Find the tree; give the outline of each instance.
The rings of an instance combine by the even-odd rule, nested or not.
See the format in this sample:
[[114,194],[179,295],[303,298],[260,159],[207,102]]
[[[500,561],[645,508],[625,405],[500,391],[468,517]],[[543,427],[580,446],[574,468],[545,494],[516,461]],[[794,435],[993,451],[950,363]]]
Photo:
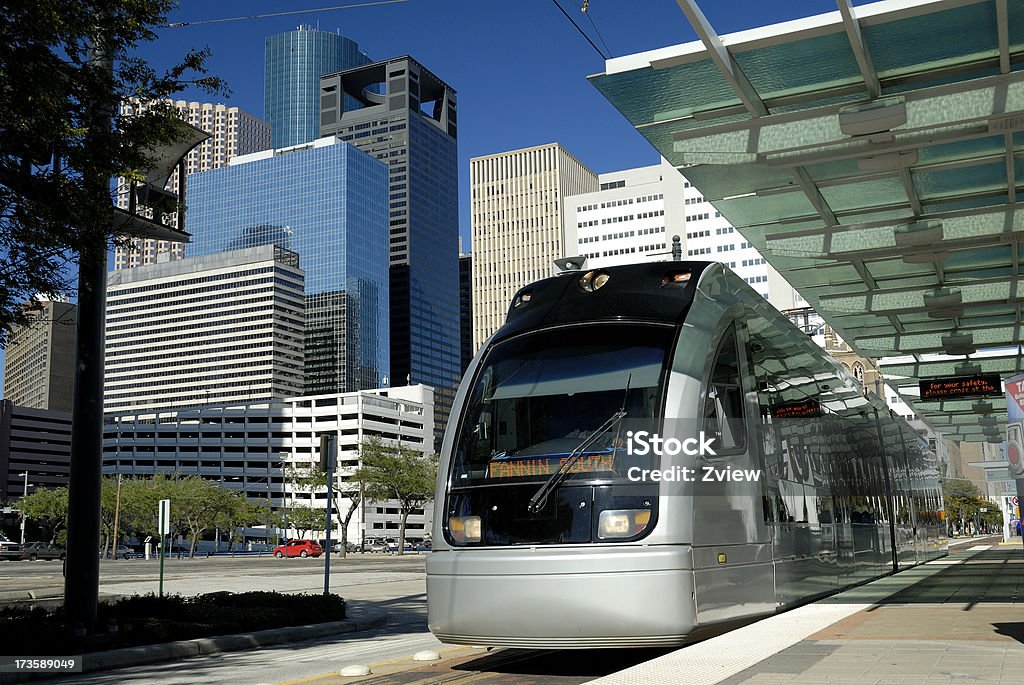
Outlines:
[[26,518],[36,520],[49,531],[49,542],[54,545],[67,523],[68,507],[68,490],[65,486],[58,488],[41,488],[30,494],[16,504]]
[[942,481],[943,496],[947,521],[958,530],[965,530],[967,522],[976,520],[981,508],[986,508],[990,503],[982,495],[981,490],[970,481],[963,479],[947,479]]
[[299,538],[305,538],[307,532],[315,530],[321,530],[325,520],[325,511],[305,505],[295,505],[289,509],[287,517],[288,527],[294,528],[299,535]]
[[[73,294],[71,267],[83,249],[94,250],[97,238],[110,242],[125,229],[112,221],[110,179],[120,177],[138,179],[153,166],[152,149],[185,139],[187,129],[166,99],[192,85],[213,94],[227,92],[221,79],[205,75],[206,50],[188,52],[180,63],[160,73],[132,53],[139,44],[157,38],[152,28],[166,23],[166,14],[176,3],[172,0],[34,0],[5,4],[0,29],[0,347],[5,344],[10,324],[28,324],[28,313],[22,304],[37,295]],[[132,98],[156,104],[139,113],[122,112],[117,105]],[[90,59],[90,46],[99,47],[111,60],[114,67]]]
[[171,499],[171,517],[178,525],[179,530],[187,531],[189,535],[189,558],[194,557],[196,545],[203,534],[217,526],[219,521],[223,521],[225,516],[234,517],[229,512],[240,510],[242,506],[237,500],[245,498],[241,493],[223,488],[212,482],[197,476],[188,476],[172,482],[168,499]]
[[233,548],[234,544],[242,541],[242,536],[238,534],[238,529],[259,523],[266,523],[269,511],[269,501],[250,501],[240,493],[231,493],[237,496],[229,496],[215,516],[214,523],[217,529],[230,531],[229,549]]
[[[347,554],[348,534],[348,527],[355,512],[358,508],[362,500],[362,485],[356,477],[346,477],[340,473],[340,469],[335,472],[335,483],[332,491],[333,515],[340,521],[340,555],[343,559]],[[289,483],[298,488],[315,492],[326,490],[327,478],[327,473],[316,465],[303,469],[290,469],[286,477]],[[347,507],[342,506],[345,500],[349,501]]]
[[400,443],[386,445],[376,436],[369,436],[361,446],[362,465],[356,473],[355,478],[364,484],[364,496],[370,500],[397,500],[401,517],[399,531],[398,554],[403,554],[407,519],[412,510],[421,507],[433,498],[438,466],[437,454],[425,455],[418,451],[404,447]]

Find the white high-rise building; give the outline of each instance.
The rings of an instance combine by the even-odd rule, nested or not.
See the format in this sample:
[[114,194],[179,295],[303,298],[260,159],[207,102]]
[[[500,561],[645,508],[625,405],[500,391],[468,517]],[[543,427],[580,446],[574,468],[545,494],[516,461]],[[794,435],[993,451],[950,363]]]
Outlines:
[[680,259],[723,262],[780,310],[807,308],[807,303],[728,222],[668,161],[662,158],[659,165],[601,174],[599,191],[565,198],[565,230],[566,253],[587,256],[587,267],[600,267],[649,261],[665,261],[672,258],[673,236],[680,236]]
[[[173,411],[130,412],[108,417],[104,430],[104,474],[146,478],[158,473],[198,476],[245,494],[251,500],[268,501],[273,509],[290,509],[300,505],[320,509],[326,505],[326,491],[322,488],[300,487],[286,481],[287,471],[305,472],[319,464],[320,435],[337,435],[337,485],[347,481],[361,464],[359,447],[368,437],[377,436],[384,445],[396,445],[426,454],[433,452],[434,394],[430,386],[414,385],[337,394],[297,397],[271,401],[235,403]],[[397,537],[400,523],[396,501],[369,501],[357,507],[349,523],[348,540],[356,543],[363,537]],[[414,511],[407,521],[406,538],[424,538],[431,530],[432,508],[428,503],[423,510]],[[342,498],[341,503],[343,517],[352,501]],[[248,535],[261,537],[259,530],[249,529]],[[298,532],[280,530],[282,537]],[[340,529],[331,534],[337,541]],[[311,531],[315,538],[323,531]],[[270,538],[273,530],[262,533]]]
[[220,403],[284,398],[303,394],[304,377],[304,276],[295,253],[273,245],[265,245],[108,273],[106,327],[104,412],[109,413],[140,412]]
[[[523,285],[552,275],[555,259],[568,256],[563,231],[563,199],[568,196],[599,190],[598,177],[557,143],[472,158],[470,169],[473,266],[473,347],[475,352],[503,324],[511,298]],[[575,246],[568,252],[575,253]]]
[[[271,130],[268,124],[237,107],[201,102],[174,101],[173,105],[181,114],[183,120],[208,133],[212,136],[186,155],[186,177],[194,173],[224,167],[234,157],[269,149],[271,144]],[[135,238],[128,246],[115,248],[114,269],[131,268],[184,257],[184,243]],[[121,183],[117,199],[117,206],[124,209],[128,207],[127,185]],[[178,188],[178,171],[174,170],[167,184],[166,189],[177,194]],[[138,102],[125,106],[123,113],[130,114],[133,108],[141,108]]]
[[565,198],[565,240],[567,256],[587,256],[586,267],[601,267],[650,261],[666,261],[671,259],[672,237],[678,235],[685,254],[684,225],[684,179],[675,168],[663,159],[661,164],[599,175],[600,190]]
[[809,303],[775,270],[771,267],[757,249],[740,234],[688,181],[684,181],[685,193],[686,235],[687,247],[684,258],[700,259],[724,263],[780,311],[807,308]]

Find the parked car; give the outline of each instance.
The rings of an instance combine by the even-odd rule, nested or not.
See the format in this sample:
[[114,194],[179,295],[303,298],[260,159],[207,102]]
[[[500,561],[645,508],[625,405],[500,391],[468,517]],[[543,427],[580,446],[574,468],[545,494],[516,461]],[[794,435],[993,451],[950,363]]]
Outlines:
[[[347,552],[359,552],[359,546],[352,542],[347,542],[345,548]],[[341,542],[335,542],[332,547],[332,552],[336,553],[340,553],[342,549]]]
[[364,548],[366,552],[385,552],[389,551],[388,544],[384,539],[368,538],[364,542]]
[[9,560],[20,560],[22,548],[20,544],[11,541],[1,534],[0,535],[0,559]]
[[[125,545],[118,545],[113,552],[113,559],[128,559],[133,558],[137,555],[132,548]],[[99,556],[102,558],[111,558],[111,550],[106,547],[99,549]]]
[[21,553],[21,559],[26,560],[34,561],[38,559],[51,560],[63,560],[66,554],[64,548],[45,542],[30,542],[25,545]]
[[323,548],[317,543],[307,540],[292,540],[283,545],[275,548],[273,553],[275,557],[279,558],[286,557],[300,557],[305,558],[310,556],[314,557],[318,557],[323,554]]

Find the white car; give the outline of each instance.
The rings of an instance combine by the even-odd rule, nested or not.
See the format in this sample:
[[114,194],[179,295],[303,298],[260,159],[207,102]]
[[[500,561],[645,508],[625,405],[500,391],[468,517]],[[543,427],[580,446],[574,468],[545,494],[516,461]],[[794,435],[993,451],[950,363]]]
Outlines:
[[0,559],[9,560],[20,560],[21,556],[22,548],[20,544],[11,541],[1,534],[0,535]]

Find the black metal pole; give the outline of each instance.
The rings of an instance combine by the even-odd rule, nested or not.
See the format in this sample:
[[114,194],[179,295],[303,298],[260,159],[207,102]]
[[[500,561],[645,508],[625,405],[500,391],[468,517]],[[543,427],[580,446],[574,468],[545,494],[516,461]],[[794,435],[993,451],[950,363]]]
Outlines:
[[321,435],[321,462],[326,472],[326,484],[327,494],[325,530],[326,534],[325,551],[324,594],[330,594],[330,574],[332,522],[333,514],[332,507],[334,471],[335,465],[335,445],[336,435]]
[[[1020,515],[1023,510],[1024,512],[1024,479],[1015,479],[1014,481],[1017,495],[1018,504],[1015,513],[1018,513],[1018,520],[1024,520],[1024,518]],[[1022,546],[1024,546],[1024,524],[1022,524],[1021,535]]]
[[[83,182],[97,200],[97,205],[105,214],[95,224],[80,227],[76,364],[74,374],[68,516],[68,537],[65,585],[65,611],[67,626],[74,634],[82,635],[94,629],[97,618],[102,465],[105,295],[107,271],[107,232],[112,226],[113,208],[110,196],[110,179],[101,173],[85,171]],[[90,143],[94,148],[104,145],[112,126],[114,102],[113,92],[93,97],[87,112]],[[89,51],[89,68],[101,70],[113,82],[113,68],[100,17],[97,32]]]
[[71,454],[69,485],[67,562],[65,584],[65,608],[68,627],[77,635],[92,631],[97,617],[101,491],[102,467],[103,403],[104,364],[103,355],[105,290],[107,267],[106,236],[96,236],[80,252],[74,404],[72,413]]

